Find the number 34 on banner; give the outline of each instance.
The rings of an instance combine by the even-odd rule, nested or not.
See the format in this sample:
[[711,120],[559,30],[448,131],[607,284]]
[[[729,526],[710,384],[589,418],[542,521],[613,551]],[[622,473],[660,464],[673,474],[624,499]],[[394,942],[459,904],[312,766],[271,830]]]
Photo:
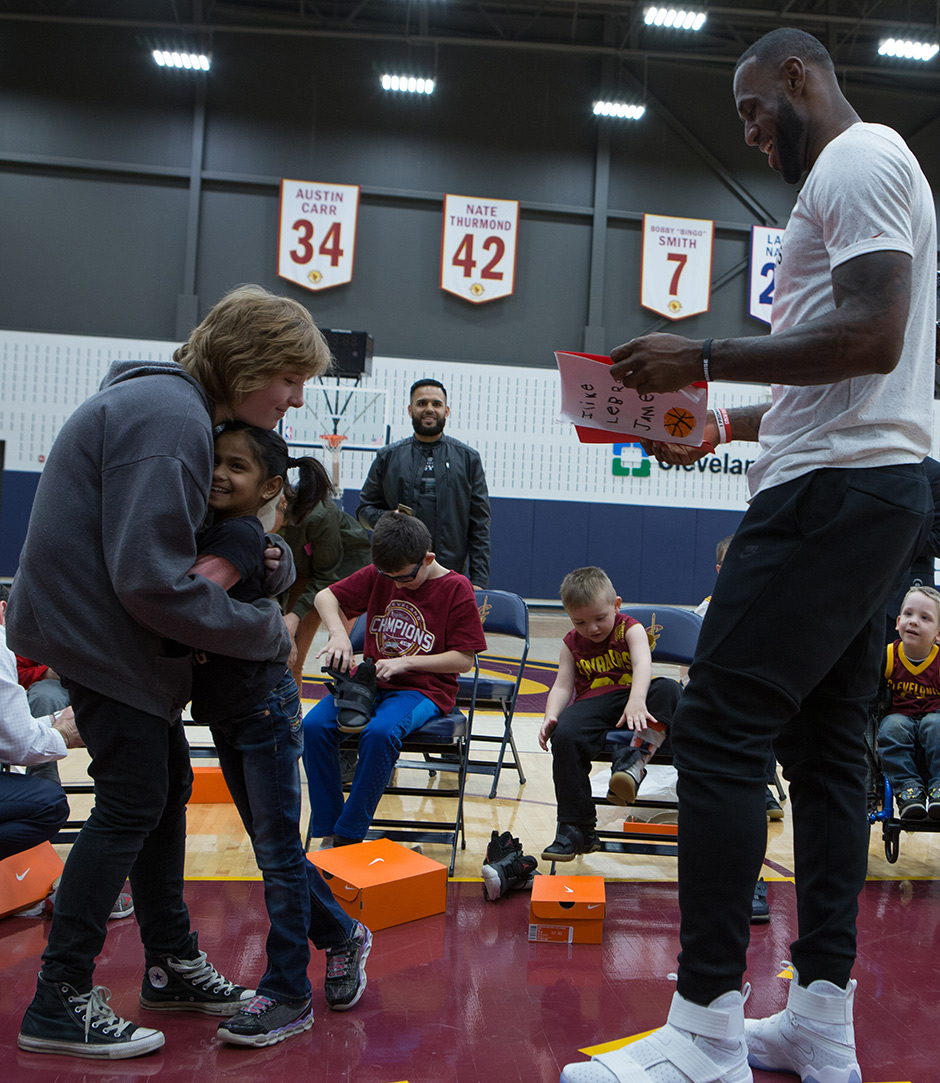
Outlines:
[[476,305],[511,295],[514,291],[519,210],[519,201],[478,198],[447,194],[444,198],[440,287]]
[[360,189],[356,186],[281,179],[278,255],[278,275],[312,291],[320,290],[352,282]]

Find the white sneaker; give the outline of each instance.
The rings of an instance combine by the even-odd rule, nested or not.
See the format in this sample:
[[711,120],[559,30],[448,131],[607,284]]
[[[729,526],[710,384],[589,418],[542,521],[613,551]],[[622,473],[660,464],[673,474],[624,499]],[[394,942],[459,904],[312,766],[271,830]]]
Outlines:
[[648,1036],[612,1052],[596,1055],[589,1061],[568,1065],[563,1070],[560,1083],[729,1083],[752,1083],[752,1074],[748,1065],[744,1031],[743,1006],[749,990],[746,986],[744,994],[732,990],[703,1007],[674,994],[666,1025]]
[[853,1020],[853,1000],[857,983],[853,978],[845,990],[827,981],[816,980],[807,989],[798,984],[798,974],[794,967],[786,1009],[772,1016],[746,1022],[745,1029],[749,1063],[753,1067],[768,1070],[785,1070],[798,1074],[805,1083],[861,1083],[861,1072],[856,1056]]

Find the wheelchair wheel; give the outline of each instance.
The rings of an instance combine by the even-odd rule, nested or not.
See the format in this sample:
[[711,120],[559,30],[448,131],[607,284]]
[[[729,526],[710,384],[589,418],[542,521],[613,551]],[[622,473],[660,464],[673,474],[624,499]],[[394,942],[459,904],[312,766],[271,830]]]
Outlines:
[[885,856],[887,861],[892,864],[897,862],[899,854],[899,846],[900,828],[885,824],[883,830]]

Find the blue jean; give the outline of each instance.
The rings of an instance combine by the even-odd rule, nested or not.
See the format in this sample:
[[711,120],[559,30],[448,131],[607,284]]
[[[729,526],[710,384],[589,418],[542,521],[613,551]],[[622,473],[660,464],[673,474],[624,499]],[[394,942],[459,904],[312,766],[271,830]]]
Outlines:
[[43,977],[52,982],[65,981],[82,993],[91,989],[95,958],[103,948],[108,918],[126,879],[130,877],[141,938],[148,956],[185,952],[191,945],[189,914],[183,899],[186,811],[192,783],[189,749],[180,717],[168,718],[154,716],[69,681],[67,685],[78,729],[91,757],[89,772],[94,781],[95,804],[68,856],[59,886],[42,967]]
[[681,920],[678,992],[703,1006],[727,991],[742,989],[753,891],[765,853],[768,750],[771,742],[790,785],[799,936],[789,951],[803,985],[822,978],[844,988],[855,960],[857,897],[865,881],[870,830],[866,812],[865,729],[882,659],[885,599],[921,544],[933,506],[921,465],[860,469],[820,469],[760,493],[753,500],[733,538],[702,626],[688,683],[673,717],[671,736],[678,775],[678,865]]
[[309,999],[311,990],[307,972],[310,956],[308,938],[320,949],[342,945],[352,934],[355,924],[338,905],[318,869],[305,857],[300,836],[301,786],[298,762],[304,745],[298,688],[289,670],[283,678],[268,696],[243,714],[210,726],[224,776],[250,838],[263,879],[266,908],[271,922],[266,944],[267,968],[256,992],[278,1001],[297,1002]]
[[915,761],[915,751],[918,746],[924,751],[929,788],[940,787],[940,712],[930,712],[918,718],[914,718],[895,713],[888,714],[881,721],[878,736],[878,750],[881,756],[884,768],[895,794],[907,788],[923,789],[923,779]]
[[5,771],[0,773],[0,860],[34,847],[54,837],[68,818],[69,806],[65,793],[59,785],[46,779]]
[[338,744],[344,735],[336,728],[337,711],[332,696],[323,697],[304,718],[304,765],[307,777],[312,814],[312,834],[316,836],[338,835],[359,841],[365,837],[380,799],[388,783],[404,738],[441,713],[437,705],[422,693],[415,691],[378,691],[373,716],[358,737],[358,762],[348,799],[344,804]]

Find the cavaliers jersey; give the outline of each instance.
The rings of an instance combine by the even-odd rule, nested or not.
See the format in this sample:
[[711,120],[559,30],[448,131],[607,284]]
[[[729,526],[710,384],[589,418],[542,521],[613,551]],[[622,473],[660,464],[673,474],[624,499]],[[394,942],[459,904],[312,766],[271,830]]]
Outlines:
[[940,711],[940,646],[934,644],[927,658],[916,664],[907,659],[902,642],[898,640],[887,646],[885,672],[886,680],[892,696],[892,712],[911,717],[919,717],[928,713]]
[[[618,612],[610,635],[603,643],[594,643],[572,628],[562,640],[572,653],[575,670],[575,701],[632,685],[632,664],[626,637],[628,629],[640,622],[624,614]],[[653,638],[649,636],[651,651],[654,644]]]

